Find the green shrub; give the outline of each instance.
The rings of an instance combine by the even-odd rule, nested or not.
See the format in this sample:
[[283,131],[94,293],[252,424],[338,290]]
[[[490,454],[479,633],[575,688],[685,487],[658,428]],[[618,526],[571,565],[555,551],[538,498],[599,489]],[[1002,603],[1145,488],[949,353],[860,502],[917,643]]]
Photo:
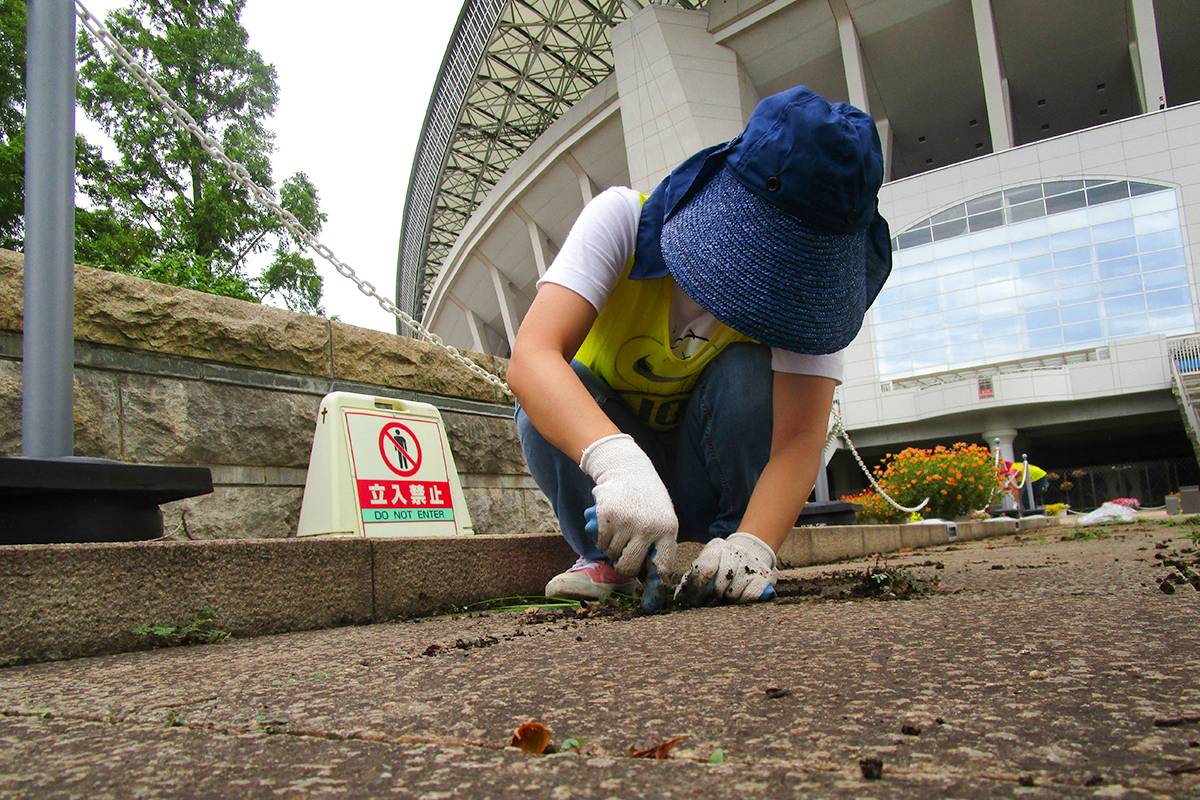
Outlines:
[[229,638],[231,634],[218,628],[215,621],[215,611],[210,607],[204,607],[196,617],[183,625],[163,625],[155,624],[141,626],[133,629],[133,633],[146,639],[155,647],[168,647],[186,645],[214,643]]

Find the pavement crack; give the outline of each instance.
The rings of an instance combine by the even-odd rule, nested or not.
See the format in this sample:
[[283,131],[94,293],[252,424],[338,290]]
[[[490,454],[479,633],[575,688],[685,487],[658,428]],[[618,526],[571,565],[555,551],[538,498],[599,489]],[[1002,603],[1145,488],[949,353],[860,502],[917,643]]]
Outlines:
[[1153,726],[1160,728],[1168,728],[1200,723],[1200,715],[1181,715],[1183,716],[1156,718],[1153,721]]
[[[357,742],[401,746],[433,746],[445,749],[454,748],[470,748],[497,751],[519,751],[505,743],[453,737],[396,735],[379,732],[340,732],[299,727],[288,723],[281,725],[226,725],[178,719],[166,726],[160,721],[110,715],[104,716],[70,713],[0,709],[0,716],[22,718],[50,719],[68,722],[83,722],[131,728],[161,728],[182,729],[219,735],[234,736],[254,733],[266,736],[287,736],[302,739],[313,739],[336,742]],[[707,756],[676,753],[670,758],[707,764]],[[588,755],[627,758],[633,758],[627,754],[597,751]]]
[[[384,733],[362,732],[342,733],[295,727],[289,728],[273,725],[268,729],[257,724],[231,725],[185,720],[177,720],[167,727],[234,736],[249,733],[258,733],[265,736],[280,735],[336,741],[359,741],[384,744],[409,745],[433,745],[443,747],[469,747],[494,750],[506,750],[508,745],[483,741],[450,737],[389,735]],[[108,715],[104,716],[72,713],[60,713],[46,710],[30,711],[15,709],[0,710],[0,716],[33,719],[50,719],[69,722],[84,722],[125,727],[164,727],[161,721],[141,719],[135,717]]]
[[379,732],[362,732],[342,733],[301,728],[273,729],[272,734],[309,738],[323,739],[329,741],[358,741],[382,744],[405,745],[432,745],[442,747],[467,747],[503,751],[509,747],[505,744],[500,744],[484,741],[451,737],[392,735]]
[[[11,709],[0,710],[0,716],[11,718],[25,718],[45,720],[58,720],[87,722],[116,725],[128,723],[132,720],[114,715],[99,716],[75,713],[61,713],[48,708],[35,710]],[[136,722],[136,724],[151,724],[147,723]]]
[[158,704],[146,707],[146,710],[152,711],[154,710],[180,708],[219,699],[219,695],[207,695],[207,696],[169,703]]
[[[936,781],[948,778],[966,781],[984,781],[996,784],[1022,785],[1022,779],[1027,779],[1027,773],[1020,774],[1000,771],[974,771],[951,765],[939,765],[936,769],[898,766],[888,762],[885,757],[883,776],[885,781],[889,778],[900,778],[918,781]],[[860,772],[858,765],[848,761],[846,765],[824,764],[804,764],[786,759],[768,757],[751,759],[756,766],[778,767],[782,769],[827,773],[841,773],[848,777],[857,776]],[[1064,789],[1091,788],[1086,780],[1072,781],[1039,777],[1036,784],[1042,788]],[[1200,766],[1193,768],[1185,765],[1179,768],[1182,772],[1200,771]]]
[[1200,764],[1193,764],[1191,765],[1181,766],[1167,769],[1167,773],[1171,775],[1180,775],[1185,774],[1200,773]]

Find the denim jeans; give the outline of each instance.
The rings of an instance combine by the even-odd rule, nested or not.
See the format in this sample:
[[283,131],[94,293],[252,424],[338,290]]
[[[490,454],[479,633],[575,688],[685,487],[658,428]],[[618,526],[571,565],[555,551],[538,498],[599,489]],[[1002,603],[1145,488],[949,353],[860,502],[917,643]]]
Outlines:
[[[772,425],[772,373],[769,347],[749,343],[729,345],[705,369],[685,405],[680,425],[672,431],[658,432],[643,424],[607,383],[575,360],[571,366],[596,402],[621,431],[631,435],[651,459],[670,494],[680,523],[679,539],[704,542],[737,531],[755,485],[769,457]],[[585,532],[584,511],[595,503],[592,493],[593,482],[574,461],[548,442],[537,430],[517,402],[515,418],[521,446],[531,474],[552,505],[566,541],[582,559],[607,560],[592,535]]]

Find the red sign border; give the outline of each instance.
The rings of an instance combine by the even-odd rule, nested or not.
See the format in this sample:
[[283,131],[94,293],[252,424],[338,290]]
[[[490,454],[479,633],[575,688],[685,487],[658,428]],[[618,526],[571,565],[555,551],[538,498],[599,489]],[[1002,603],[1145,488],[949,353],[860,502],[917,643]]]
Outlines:
[[[423,450],[416,435],[409,427],[398,421],[392,420],[381,427],[378,439],[378,447],[385,466],[400,477],[408,478],[416,474],[419,470],[423,461]],[[399,428],[406,432],[411,438],[417,452],[412,469],[407,471],[402,471],[394,466],[390,461],[385,450],[385,441],[387,431],[393,428]]]

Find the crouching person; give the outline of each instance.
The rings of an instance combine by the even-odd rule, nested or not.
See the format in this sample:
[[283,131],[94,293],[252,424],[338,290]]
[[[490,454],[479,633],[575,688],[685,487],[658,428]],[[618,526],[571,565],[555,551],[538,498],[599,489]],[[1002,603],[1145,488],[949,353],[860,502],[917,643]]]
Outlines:
[[585,207],[551,267],[538,282],[538,293],[517,334],[507,378],[518,402],[515,421],[529,470],[553,507],[564,536],[579,558],[573,567],[549,581],[545,594],[594,599],[616,592],[635,593],[651,564],[668,571],[679,540],[708,542],[678,588],[688,602],[750,602],[773,596],[777,571],[775,555],[803,508],[819,470],[834,389],[841,379],[843,354],[891,270],[888,226],[876,209],[883,167],[879,139],[872,118],[850,105],[829,103],[803,86],[763,99],[742,134],[729,142],[705,149],[678,166],[648,197],[626,188],[609,188]]

